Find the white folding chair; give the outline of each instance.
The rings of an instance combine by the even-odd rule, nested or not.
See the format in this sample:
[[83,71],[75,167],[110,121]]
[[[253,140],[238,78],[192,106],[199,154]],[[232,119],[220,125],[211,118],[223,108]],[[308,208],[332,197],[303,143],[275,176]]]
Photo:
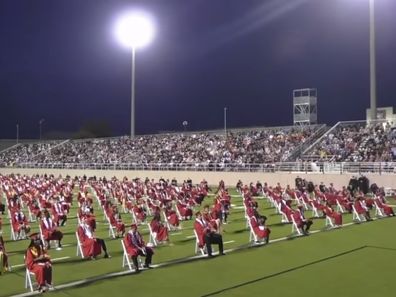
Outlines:
[[162,211],[162,214],[164,218],[165,223],[169,231],[174,231],[183,229],[182,228],[182,226],[180,222],[179,221],[179,226],[174,226],[170,224],[165,212],[166,211]]
[[28,205],[27,210],[28,208],[29,222],[35,222],[37,221],[37,217],[32,213],[30,208]]
[[328,228],[334,228],[335,226],[335,225],[332,218],[330,216],[326,215],[325,220],[325,227]]
[[303,205],[304,209],[304,210],[308,210],[310,209],[308,205],[305,200],[304,200],[302,196],[297,196],[297,194],[295,194],[295,198],[297,202],[297,204]]
[[128,256],[127,251],[123,240],[121,240],[121,244],[123,249],[123,255],[122,268],[125,268],[123,267],[128,266],[128,268],[131,272],[133,270],[132,268],[132,264],[130,259],[129,258],[129,254]]
[[258,244],[266,242],[264,238],[259,238],[255,233],[251,224],[251,222],[249,218],[247,218],[247,222],[249,227],[250,232],[249,237],[249,242],[255,243]]
[[195,254],[198,254],[199,251],[202,255],[205,255],[205,248],[199,247],[199,238],[197,233],[195,229],[192,231],[194,231],[195,239],[196,239],[195,246]]
[[299,235],[303,235],[303,232],[301,228],[299,228],[295,220],[293,215],[291,216],[292,220],[292,235],[295,234]]
[[30,289],[31,293],[32,292],[34,291],[32,278],[36,279],[35,278],[35,274],[32,272],[26,267],[25,272],[25,289]]
[[149,242],[153,244],[155,246],[159,245],[158,244],[157,239],[156,240],[157,233],[152,231],[151,225],[150,223],[146,224],[148,225],[150,235],[149,238]]
[[10,236],[13,241],[16,241],[18,238],[17,233],[16,235],[16,231],[15,233],[13,228],[12,221],[10,218]]
[[380,204],[377,199],[374,200],[375,216],[380,217],[386,217],[385,213],[384,213],[383,209],[380,205]]
[[288,217],[287,216],[283,211],[279,210],[279,211],[281,215],[281,223],[290,223],[290,221]]
[[[123,268],[126,266],[128,266],[128,269],[131,271],[133,271],[133,263],[130,258],[128,254],[123,240],[121,240],[121,244],[123,249],[123,253],[122,268]],[[138,264],[142,269],[143,265],[142,261],[140,257],[138,257]],[[135,269],[136,271],[136,268]]]
[[275,208],[275,213],[277,214],[281,214],[281,202],[276,201],[278,200],[273,199],[273,203]]
[[183,219],[183,217],[182,217],[178,207],[176,202],[175,209],[175,210],[180,221],[184,220]]
[[169,231],[170,229],[171,231],[174,230],[173,226],[170,224],[166,215],[165,211],[162,211],[162,214],[164,218],[165,223]]
[[342,213],[346,213],[346,211],[344,207],[342,205],[338,199],[336,199],[337,207],[337,211]]
[[105,210],[104,213],[106,220],[108,224],[108,236],[114,239],[116,238],[116,233],[115,231],[116,227],[112,225],[110,219],[107,214]]
[[82,243],[81,244],[80,239],[78,235],[78,234],[77,230],[75,233],[77,241],[77,245],[76,256],[79,256],[80,255],[83,260],[85,257],[83,252]]
[[321,217],[319,213],[319,209],[317,208],[313,202],[311,203],[312,213],[312,217],[318,218]]
[[[41,224],[39,224],[39,228],[40,236],[42,243],[46,246],[47,246],[47,242],[44,237],[42,229]],[[57,249],[60,249],[58,244],[59,242],[55,240],[50,240],[49,244],[51,245],[52,242],[53,247]]]
[[354,205],[352,205],[353,222],[354,221],[362,222],[366,221],[366,218],[362,215],[358,213]]
[[13,226],[13,221],[9,208],[8,211],[7,211],[10,224],[10,238],[15,241],[17,240],[17,235],[14,231]]

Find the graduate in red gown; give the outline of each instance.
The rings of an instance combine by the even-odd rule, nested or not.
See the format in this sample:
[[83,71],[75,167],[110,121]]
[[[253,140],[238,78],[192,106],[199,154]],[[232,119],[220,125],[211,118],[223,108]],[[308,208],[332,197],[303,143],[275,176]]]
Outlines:
[[79,226],[77,232],[83,250],[84,258],[88,258],[94,259],[101,254],[101,250],[102,248],[105,254],[104,257],[109,258],[110,257],[107,251],[106,245],[103,239],[97,238],[94,233],[94,232],[91,228],[91,226],[87,223],[85,218],[83,216],[82,222]]
[[323,211],[325,215],[333,219],[334,220],[334,224],[338,226],[342,226],[342,215],[341,213],[334,210],[333,209],[330,204],[331,203],[327,203],[326,206],[323,207]]
[[265,225],[266,219],[266,217],[264,216],[258,215],[256,216],[251,216],[250,219],[250,223],[252,227],[253,231],[257,236],[260,239],[264,239],[264,242],[267,243],[269,242],[269,236],[271,232],[271,230]]
[[146,245],[140,233],[137,229],[137,224],[132,224],[130,229],[124,238],[124,242],[128,255],[130,255],[135,267],[137,273],[139,271],[139,267],[137,258],[139,255],[145,257],[145,268],[151,268],[150,266],[152,261],[152,257],[154,253],[153,249],[147,246]]
[[0,234],[0,274],[1,274],[6,271],[9,271],[10,269],[8,263],[8,256],[5,247],[3,238]]
[[199,247],[203,247],[206,246],[208,257],[212,257],[212,249],[211,244],[218,244],[219,248],[219,255],[225,255],[223,249],[223,242],[222,235],[217,232],[210,223],[203,218],[202,213],[198,211],[196,214],[196,218],[194,224],[194,228],[198,236],[199,243]]
[[160,213],[158,212],[157,212],[150,223],[151,228],[154,234],[155,232],[156,234],[156,240],[160,242],[165,242],[169,241],[169,233],[168,229],[161,221]]
[[58,241],[58,246],[57,250],[62,248],[61,241],[63,237],[63,233],[57,228],[57,224],[51,219],[50,214],[48,210],[44,210],[43,215],[43,217],[40,224],[44,239],[46,242],[47,249],[51,248],[50,247],[50,240],[54,240]]
[[30,226],[28,222],[27,218],[24,213],[20,210],[21,211],[15,212],[12,216],[12,226],[14,231],[17,235],[18,239],[23,239],[22,237],[23,231],[25,235],[29,233],[30,231]]
[[30,234],[31,242],[26,252],[25,257],[25,264],[28,270],[34,273],[37,282],[39,286],[38,290],[41,292],[47,291],[50,286],[52,286],[52,266],[50,258],[43,246],[38,233],[35,233],[31,235]]
[[297,210],[294,210],[293,214],[292,214],[295,221],[297,225],[297,227],[301,229],[305,235],[308,235],[309,234],[309,230],[313,222],[311,219],[306,219],[304,215],[303,205],[299,205]]

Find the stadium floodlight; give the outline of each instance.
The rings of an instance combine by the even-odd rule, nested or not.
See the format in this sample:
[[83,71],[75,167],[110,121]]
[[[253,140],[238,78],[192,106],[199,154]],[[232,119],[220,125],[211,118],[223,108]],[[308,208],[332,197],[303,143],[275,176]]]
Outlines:
[[131,137],[135,137],[135,63],[136,49],[141,48],[149,44],[154,39],[155,31],[154,23],[148,14],[141,12],[129,12],[120,17],[115,26],[115,35],[116,37],[122,45],[132,50],[132,61],[131,94],[131,129],[130,133]]
[[147,45],[153,40],[155,32],[154,26],[150,16],[142,12],[132,12],[124,15],[117,21],[116,26],[115,33],[117,37],[121,44],[129,48],[138,48],[143,47]]

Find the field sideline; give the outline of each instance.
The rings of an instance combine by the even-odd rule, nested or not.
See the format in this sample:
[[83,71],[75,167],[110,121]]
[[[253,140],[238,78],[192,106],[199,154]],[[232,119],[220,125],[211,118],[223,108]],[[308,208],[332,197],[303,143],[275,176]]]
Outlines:
[[[323,296],[333,296],[338,293],[344,296],[358,296],[369,294],[380,296],[392,294],[393,273],[395,265],[392,259],[396,254],[396,239],[392,232],[395,224],[395,218],[382,219],[367,223],[355,224],[336,230],[324,231],[324,219],[314,219],[313,231],[323,231],[304,237],[276,241],[291,234],[291,225],[280,224],[280,218],[265,200],[260,200],[260,212],[266,214],[272,233],[272,242],[267,246],[248,248],[249,233],[245,227],[241,198],[232,190],[232,203],[237,206],[231,212],[230,223],[224,226],[225,250],[234,250],[224,257],[216,257],[212,259],[193,259],[195,239],[191,237],[192,233],[192,221],[183,222],[183,231],[171,234],[171,245],[158,246],[152,262],[160,267],[137,274],[127,274],[107,279],[98,280],[74,287],[55,290],[47,295],[84,296],[91,294],[102,296],[114,293],[118,296],[156,296],[160,295],[185,296],[257,296],[263,294],[274,296],[313,296],[319,294]],[[100,210],[95,209],[98,222],[98,236],[105,239],[112,258],[93,261],[85,261],[75,256],[76,248],[76,240],[74,234],[77,222],[74,207],[67,225],[61,229],[65,235],[63,242],[65,247],[62,251],[50,250],[51,258],[60,260],[54,262],[54,283],[56,288],[74,282],[97,277],[104,277],[109,274],[122,274],[128,270],[121,268],[122,256],[120,241],[108,239],[107,228]],[[10,265],[15,266],[12,272],[0,276],[0,296],[8,296],[27,292],[24,288],[24,279],[23,254],[29,241],[13,242],[9,240],[9,225],[5,216],[3,222],[3,234],[10,257]],[[172,262],[179,259],[185,259],[184,263],[161,265],[166,262]],[[147,227],[143,225],[140,229],[148,241]],[[351,222],[351,215],[344,215],[344,224]],[[130,220],[130,216],[124,213],[123,218],[126,223]],[[33,231],[37,230],[37,223],[32,223]],[[205,202],[210,203],[212,198],[206,198]]]

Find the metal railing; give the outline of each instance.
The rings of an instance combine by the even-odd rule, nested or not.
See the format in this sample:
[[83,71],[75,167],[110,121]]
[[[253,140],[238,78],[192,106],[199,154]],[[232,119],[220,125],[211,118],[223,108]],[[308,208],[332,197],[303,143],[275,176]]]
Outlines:
[[346,173],[375,173],[379,174],[388,173],[396,173],[396,162],[302,162],[282,162],[263,164],[249,164],[213,163],[194,163],[164,164],[156,163],[148,164],[126,163],[35,163],[20,163],[13,166],[7,166],[13,168],[32,168],[63,169],[79,169],[84,170],[88,169],[99,170],[130,170],[134,171],[139,170],[164,171],[210,171],[233,172],[291,172],[314,173],[337,173],[341,174]]

